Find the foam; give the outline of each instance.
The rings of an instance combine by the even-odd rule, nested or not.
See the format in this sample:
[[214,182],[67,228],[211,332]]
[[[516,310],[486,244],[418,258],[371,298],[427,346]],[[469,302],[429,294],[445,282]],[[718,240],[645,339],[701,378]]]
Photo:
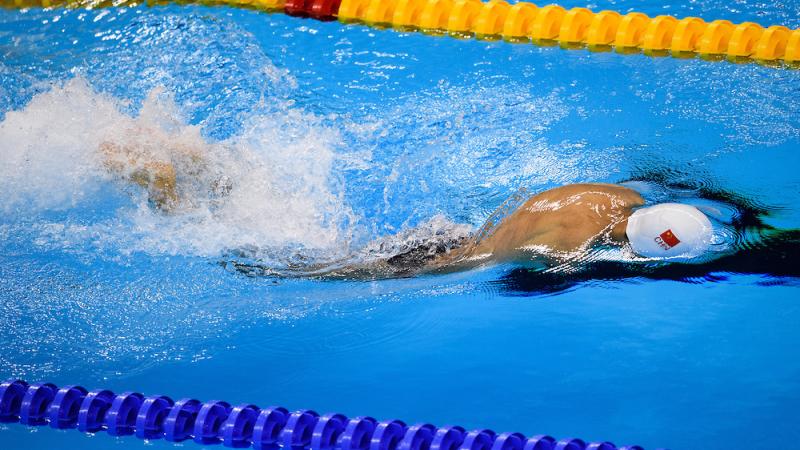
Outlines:
[[0,190],[3,194],[0,200],[0,211],[8,214],[24,206],[26,210],[35,212],[46,209],[68,209],[96,194],[104,177],[95,154],[87,149],[96,148],[115,126],[131,120],[118,113],[112,100],[90,91],[82,81],[74,80],[64,86],[34,97],[23,110],[8,112],[4,121],[0,123]]
[[465,224],[456,223],[443,215],[438,214],[412,228],[406,228],[395,234],[382,237],[371,241],[359,251],[361,258],[366,261],[380,261],[412,250],[421,246],[435,247],[439,245],[449,247],[455,245],[459,241],[466,239],[473,233],[473,227]]

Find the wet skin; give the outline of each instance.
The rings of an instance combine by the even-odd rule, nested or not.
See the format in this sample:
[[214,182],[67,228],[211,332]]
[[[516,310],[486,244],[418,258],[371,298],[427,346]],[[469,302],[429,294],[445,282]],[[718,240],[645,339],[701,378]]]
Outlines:
[[475,239],[458,252],[449,257],[455,259],[481,259],[489,257],[495,260],[508,260],[517,258],[522,253],[533,251],[544,253],[567,253],[583,251],[596,244],[622,244],[628,241],[625,232],[628,219],[634,208],[644,205],[644,200],[636,191],[622,186],[610,184],[573,184],[552,189],[533,196],[506,218],[482,239]]

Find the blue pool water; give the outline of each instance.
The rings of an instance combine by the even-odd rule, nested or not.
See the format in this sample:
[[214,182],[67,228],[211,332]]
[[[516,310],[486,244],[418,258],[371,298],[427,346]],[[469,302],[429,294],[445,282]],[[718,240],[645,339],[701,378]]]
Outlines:
[[[159,394],[301,408],[445,424],[678,449],[800,448],[800,317],[797,228],[800,223],[800,71],[746,65],[439,38],[218,7],[170,6],[93,10],[0,10],[0,376]],[[307,269],[395,254],[415,242],[473,233],[498,205],[523,187],[532,193],[571,182],[631,180],[667,187],[670,196],[701,197],[712,191],[724,218],[755,210],[760,224],[743,231],[723,227],[718,259],[695,266],[654,267],[615,262],[585,262],[545,273],[501,263],[458,273],[353,280],[309,277]],[[113,177],[98,159],[96,148],[107,139],[129,139],[159,148],[161,136],[206,149],[207,172],[230,179],[231,195],[220,199],[189,182],[183,187],[190,204],[172,215],[156,212],[142,191]],[[589,7],[800,26],[800,1],[671,2],[595,1]],[[5,449],[141,448],[140,440],[1,425],[0,446]],[[174,444],[152,441],[148,446],[170,449]]]

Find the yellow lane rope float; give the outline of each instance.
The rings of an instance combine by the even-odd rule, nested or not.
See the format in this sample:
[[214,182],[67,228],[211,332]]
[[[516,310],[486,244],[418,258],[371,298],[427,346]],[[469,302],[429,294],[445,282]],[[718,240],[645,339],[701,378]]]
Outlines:
[[[257,9],[325,20],[338,20],[345,23],[360,23],[370,26],[387,27],[462,38],[472,37],[489,40],[501,39],[512,42],[528,42],[541,45],[560,45],[565,48],[585,48],[602,51],[614,49],[621,53],[642,53],[652,56],[694,57],[698,55],[707,59],[726,59],[736,62],[755,61],[776,66],[782,62],[791,66],[800,65],[800,30],[777,25],[767,27],[751,22],[736,24],[726,20],[705,21],[696,17],[677,18],[666,14],[652,17],[639,12],[622,13],[606,10],[597,12],[581,7],[569,9],[556,5],[539,6],[525,2],[511,4],[503,0],[482,1],[478,0],[212,0],[202,1],[193,3],[220,4]],[[0,5],[14,8],[37,7],[87,7],[92,8],[135,4],[141,2],[134,0],[0,0]],[[149,5],[169,3],[162,0],[144,0]]]

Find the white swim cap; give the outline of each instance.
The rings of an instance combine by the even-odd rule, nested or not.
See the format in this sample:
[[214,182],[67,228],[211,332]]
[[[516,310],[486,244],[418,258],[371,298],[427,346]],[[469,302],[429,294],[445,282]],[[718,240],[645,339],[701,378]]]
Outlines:
[[704,253],[712,243],[713,228],[709,219],[699,210],[695,207],[687,205],[674,203],[665,203],[637,210],[629,217],[626,229],[627,236],[635,253],[644,257],[665,258],[679,257],[688,258],[694,258]]

